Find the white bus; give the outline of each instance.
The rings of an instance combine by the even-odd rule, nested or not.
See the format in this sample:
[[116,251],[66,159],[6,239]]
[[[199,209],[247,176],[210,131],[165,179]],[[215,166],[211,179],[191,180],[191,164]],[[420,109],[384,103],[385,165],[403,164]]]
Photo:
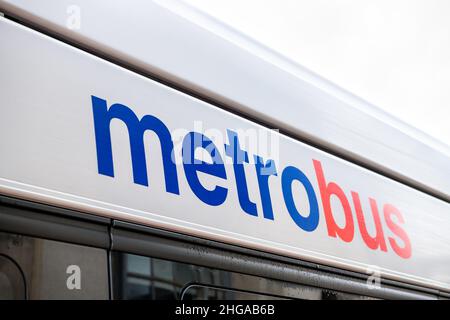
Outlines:
[[0,0],[0,290],[1,299],[444,299],[450,297],[450,150],[444,146],[382,111],[179,1]]

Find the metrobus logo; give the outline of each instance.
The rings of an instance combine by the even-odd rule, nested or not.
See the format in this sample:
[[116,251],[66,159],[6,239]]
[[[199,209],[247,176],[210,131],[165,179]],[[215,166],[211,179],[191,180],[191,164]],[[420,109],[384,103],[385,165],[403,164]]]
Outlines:
[[[192,191],[199,200],[210,206],[219,206],[227,200],[228,188],[217,186],[211,190],[204,187],[199,178],[199,173],[209,175],[221,179],[228,179],[223,159],[227,156],[232,163],[240,208],[244,213],[274,221],[276,217],[272,207],[271,193],[269,187],[269,179],[279,179],[286,208],[293,222],[304,232],[313,232],[318,226],[320,218],[319,201],[322,205],[328,236],[347,242],[352,242],[355,235],[355,220],[358,225],[363,240],[367,247],[373,250],[388,251],[388,245],[400,258],[409,259],[412,251],[410,239],[402,226],[405,222],[401,212],[392,204],[387,203],[382,206],[382,216],[387,226],[395,237],[385,237],[377,201],[373,198],[368,198],[376,231],[374,237],[368,232],[359,194],[352,190],[350,200],[336,181],[327,181],[322,163],[318,160],[311,159],[319,189],[317,193],[309,179],[301,169],[294,166],[287,166],[278,172],[274,159],[264,159],[256,154],[252,155],[255,175],[258,183],[262,212],[258,212],[256,204],[250,199],[244,167],[250,164],[248,152],[242,149],[237,133],[227,129],[228,143],[224,145],[225,154],[221,154],[218,148],[210,138],[199,132],[191,131],[184,136],[182,143],[182,163],[187,181]],[[131,109],[123,104],[115,103],[108,108],[106,100],[91,95],[95,130],[98,170],[98,174],[114,177],[114,168],[110,128],[110,124],[113,119],[121,120],[128,129],[134,183],[145,186],[149,186],[144,141],[144,133],[149,130],[156,134],[160,143],[166,192],[179,195],[178,172],[174,157],[174,145],[171,133],[165,124],[155,116],[145,115],[140,120]],[[292,185],[295,181],[299,182],[305,189],[309,204],[309,215],[300,214],[295,204]],[[341,203],[345,218],[345,225],[342,227],[338,225],[334,217],[331,202],[333,197]],[[209,154],[212,161],[206,162],[195,157],[195,152],[199,147]],[[351,202],[355,210],[353,214]]]

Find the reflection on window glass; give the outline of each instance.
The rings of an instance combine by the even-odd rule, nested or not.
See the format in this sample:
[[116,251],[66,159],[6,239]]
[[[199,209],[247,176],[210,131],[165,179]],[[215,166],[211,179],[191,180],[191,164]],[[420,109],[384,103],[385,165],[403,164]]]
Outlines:
[[118,252],[113,252],[113,267],[112,265],[114,295],[115,299],[143,299],[164,300],[168,299],[201,300],[221,300],[225,299],[238,300],[243,299],[260,300],[285,298],[292,299],[362,299],[366,297],[316,288],[293,283],[284,282],[260,277],[184,263]]
[[[159,300],[174,299],[180,299],[183,290],[189,283],[204,283],[231,286],[233,285],[233,280],[229,272],[198,266],[165,260],[138,256],[129,254],[115,253],[113,272],[115,280],[115,297],[121,299],[155,299]],[[208,290],[200,290],[193,288],[185,292],[184,299],[216,299],[223,298],[225,295],[212,291],[208,294],[204,293]]]
[[143,275],[147,275],[149,276],[151,272],[150,265],[150,260],[145,257],[135,255],[131,255],[128,257],[129,261],[128,266],[129,264],[129,270],[130,274]]
[[123,299],[156,299],[160,300],[173,299],[178,299],[181,291],[185,284],[191,281],[205,278],[204,272],[209,273],[211,270],[186,264],[128,254],[118,254],[116,253],[114,257],[116,266],[113,271],[114,276],[116,280],[115,287],[117,297]]
[[[14,260],[22,270],[25,277],[29,299],[108,299],[109,295],[107,254],[106,250],[61,242],[19,235],[0,232],[0,257],[5,256]],[[11,264],[5,269],[6,262],[0,259],[0,298],[12,299],[17,296],[24,297],[24,290],[19,284],[23,279],[18,271],[13,271]],[[11,287],[19,293],[11,297],[10,291]]]

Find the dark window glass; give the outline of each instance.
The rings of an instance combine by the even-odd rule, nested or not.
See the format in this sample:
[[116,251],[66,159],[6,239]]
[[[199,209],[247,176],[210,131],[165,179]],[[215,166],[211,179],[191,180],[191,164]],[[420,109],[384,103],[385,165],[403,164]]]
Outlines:
[[[23,272],[29,299],[108,299],[109,296],[107,254],[106,250],[61,242],[19,235],[0,232],[0,256],[7,256],[14,260]],[[5,295],[5,299],[12,299],[17,296],[24,297],[24,289],[18,291],[20,274],[9,265],[7,272],[2,272],[2,260],[0,260],[0,286],[11,287],[19,293]]]
[[190,264],[154,258],[119,252],[113,252],[113,267],[112,265],[114,295],[114,299],[143,299],[164,300],[168,299],[201,300],[220,300],[225,299],[238,300],[243,299],[260,300],[285,298],[290,299],[361,299],[366,297],[316,288],[294,283],[283,282],[265,278]]

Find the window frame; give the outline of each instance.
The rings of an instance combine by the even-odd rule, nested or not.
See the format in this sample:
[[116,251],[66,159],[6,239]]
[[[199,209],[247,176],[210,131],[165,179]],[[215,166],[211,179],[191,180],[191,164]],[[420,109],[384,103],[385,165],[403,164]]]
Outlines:
[[402,287],[394,281],[382,280],[381,288],[368,288],[367,283],[368,275],[361,274],[280,256],[245,248],[190,236],[183,235],[173,232],[121,221],[114,220],[112,230],[112,250],[150,257],[186,263],[255,276],[333,291],[382,299],[438,299],[438,293],[423,288],[401,284],[409,287]]

